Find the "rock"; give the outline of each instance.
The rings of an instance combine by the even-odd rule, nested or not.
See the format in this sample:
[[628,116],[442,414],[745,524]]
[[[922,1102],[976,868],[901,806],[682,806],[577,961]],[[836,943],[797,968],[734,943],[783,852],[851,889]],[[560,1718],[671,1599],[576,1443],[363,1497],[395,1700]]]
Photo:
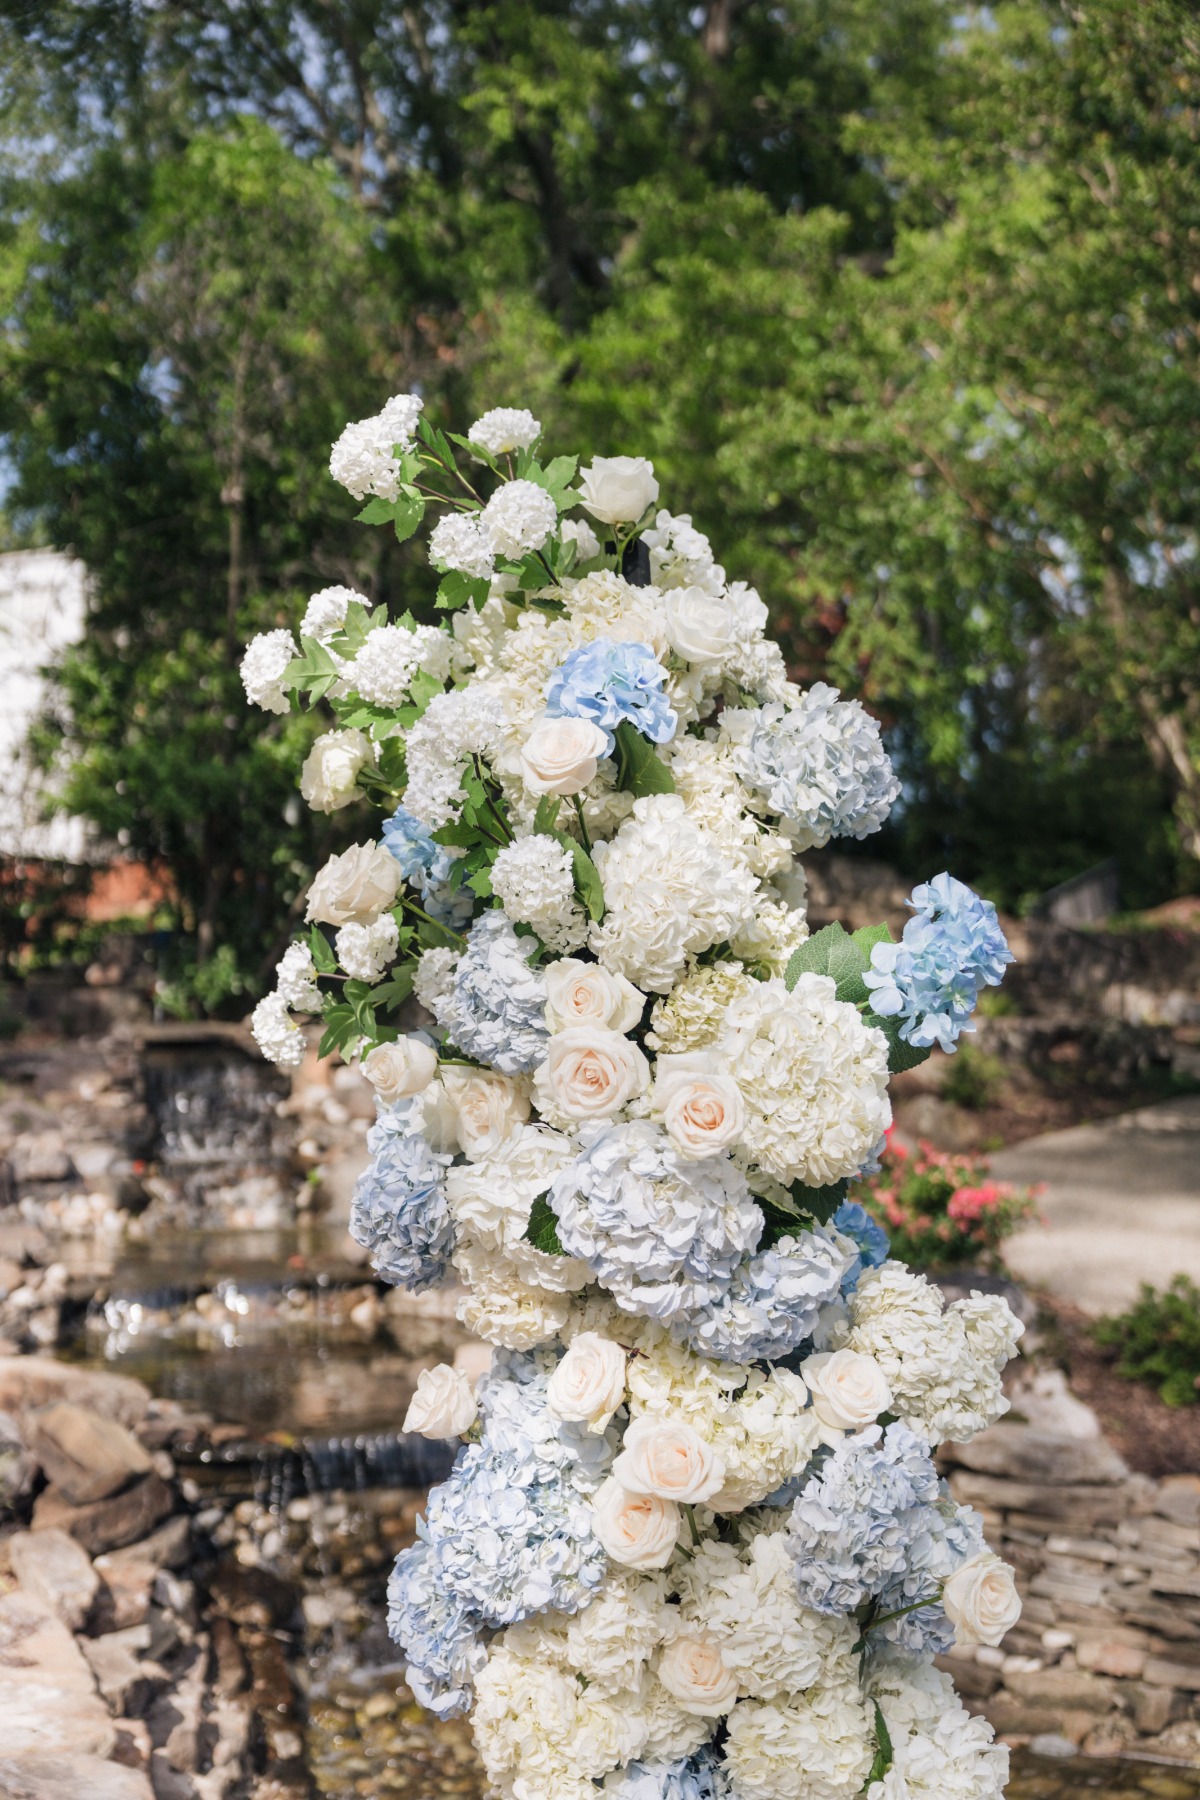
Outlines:
[[39,1532],[19,1532],[11,1538],[8,1545],[11,1564],[21,1588],[46,1604],[72,1632],[80,1631],[100,1588],[100,1580],[88,1557],[76,1541],[60,1530],[47,1530]]
[[107,1756],[115,1744],[115,1734],[107,1709],[96,1693],[92,1674],[69,1630],[45,1603],[19,1589],[0,1597],[0,1664],[4,1674],[0,1686],[0,1744],[7,1755],[17,1756],[32,1752]]
[[27,1411],[43,1409],[63,1400],[128,1426],[133,1426],[144,1416],[150,1401],[149,1391],[142,1383],[131,1378],[78,1368],[43,1357],[0,1357],[0,1410],[20,1415]]
[[93,1672],[100,1692],[114,1714],[136,1718],[146,1713],[159,1690],[167,1684],[169,1678],[158,1665],[144,1656],[149,1644],[149,1633],[144,1625],[81,1641],[81,1648]]
[[46,1130],[41,1132],[25,1133],[14,1144],[9,1159],[13,1177],[16,1182],[57,1182],[69,1180],[75,1171],[71,1159],[66,1150],[62,1133],[56,1130]]
[[0,1508],[10,1507],[29,1490],[37,1473],[37,1464],[26,1445],[19,1424],[11,1413],[0,1412]]
[[1031,1739],[1029,1747],[1032,1754],[1044,1757],[1071,1757],[1075,1755],[1077,1745],[1071,1740],[1054,1733],[1041,1733]]
[[22,1285],[24,1278],[21,1266],[16,1260],[8,1257],[0,1256],[0,1299],[4,1299]]
[[198,1800],[198,1791],[190,1776],[172,1767],[164,1750],[156,1750],[152,1753],[150,1771],[154,1800]]
[[1136,1679],[1142,1675],[1146,1662],[1146,1652],[1144,1648],[1118,1641],[1080,1638],[1076,1653],[1080,1668],[1104,1676],[1125,1679]]
[[89,1755],[32,1753],[0,1756],[0,1800],[156,1800],[149,1781],[141,1771]]
[[1164,1687],[1152,1687],[1140,1684],[1131,1690],[1133,1718],[1137,1730],[1144,1735],[1156,1735],[1165,1729],[1170,1719],[1174,1697],[1171,1689]]
[[256,1626],[267,1629],[283,1629],[292,1621],[297,1609],[297,1593],[292,1585],[264,1569],[245,1569],[229,1563],[221,1563],[210,1581],[210,1592],[217,1610],[236,1624]]
[[74,1506],[82,1505],[114,1495],[151,1469],[151,1457],[126,1427],[69,1401],[58,1402],[33,1416],[31,1444],[49,1479]]
[[1167,1476],[1160,1484],[1154,1507],[1156,1513],[1177,1524],[1194,1527],[1200,1524],[1200,1476],[1189,1474]]
[[1178,1659],[1152,1656],[1147,1658],[1144,1670],[1144,1680],[1150,1685],[1156,1687],[1181,1689],[1188,1692],[1200,1693],[1200,1658],[1194,1663]]
[[32,1525],[34,1531],[56,1528],[66,1531],[92,1555],[131,1544],[142,1538],[173,1510],[174,1500],[171,1491],[157,1475],[151,1474],[120,1494],[79,1507],[72,1506],[52,1485],[35,1502]]
[[100,1560],[103,1564],[102,1573],[111,1566],[127,1563],[149,1563],[156,1570],[164,1568],[175,1570],[182,1568],[188,1560],[190,1544],[190,1519],[185,1515],[176,1515],[138,1542],[108,1553]]
[[152,1564],[138,1561],[113,1565],[113,1556],[98,1556],[94,1566],[104,1581],[95,1607],[95,1619],[106,1632],[120,1631],[143,1623],[148,1615],[157,1571]]
[[1002,1423],[989,1428],[965,1444],[950,1442],[943,1446],[942,1455],[948,1461],[971,1471],[1053,1486],[1072,1484],[1114,1484],[1124,1482],[1130,1472],[1120,1455],[1104,1439],[1061,1435],[1025,1425]]
[[957,1500],[1006,1512],[1018,1512],[1047,1521],[1068,1520],[1073,1527],[1088,1529],[1096,1525],[1118,1523],[1128,1511],[1128,1499],[1123,1486],[1041,1485],[1032,1482],[1012,1480],[964,1469],[955,1472],[951,1481],[952,1494]]
[[1029,1671],[1013,1671],[1005,1674],[1007,1691],[1030,1704],[1057,1706],[1069,1711],[1103,1713],[1110,1710],[1115,1700],[1115,1694],[1110,1682],[1085,1671],[1057,1668]]

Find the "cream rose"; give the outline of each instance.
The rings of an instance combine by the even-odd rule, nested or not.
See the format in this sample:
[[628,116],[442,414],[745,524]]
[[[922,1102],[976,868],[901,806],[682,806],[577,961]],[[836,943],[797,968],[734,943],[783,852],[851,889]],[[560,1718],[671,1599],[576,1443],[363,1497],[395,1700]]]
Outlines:
[[613,1462],[612,1475],[628,1492],[654,1495],[683,1504],[696,1504],[710,1498],[720,1490],[726,1474],[722,1458],[684,1421],[642,1415],[626,1429],[622,1451]]
[[1013,1569],[991,1551],[978,1554],[960,1567],[945,1583],[942,1592],[942,1605],[955,1630],[955,1644],[997,1646],[1021,1617],[1022,1603],[1016,1590]]
[[543,718],[533,728],[520,753],[521,772],[527,790],[540,795],[571,796],[582,792],[596,776],[599,759],[607,753],[607,735],[591,721],[573,718]]
[[596,457],[588,468],[580,472],[579,489],[581,502],[587,511],[606,524],[636,523],[657,498],[660,489],[651,462],[642,457],[617,456],[608,458]]
[[663,599],[667,638],[672,650],[691,664],[701,665],[718,662],[728,654],[735,640],[737,623],[735,612],[724,596],[714,596],[698,585],[668,591]]
[[597,1491],[593,1504],[593,1532],[608,1556],[622,1566],[638,1569],[656,1569],[666,1567],[677,1544],[681,1523],[679,1508],[674,1502],[649,1494],[630,1494],[611,1476]]
[[524,1087],[513,1078],[498,1072],[445,1066],[442,1072],[442,1082],[456,1111],[458,1141],[463,1152],[474,1161],[494,1152],[530,1114],[530,1102]]
[[432,1047],[417,1037],[405,1037],[396,1041],[375,1046],[362,1063],[363,1074],[382,1100],[388,1104],[423,1092],[433,1080],[438,1068],[438,1055]]
[[657,1662],[657,1675],[663,1686],[685,1712],[703,1717],[719,1717],[730,1711],[738,1697],[738,1679],[724,1660],[717,1642],[707,1633],[696,1631],[680,1632],[663,1650]]
[[584,1423],[594,1432],[602,1432],[613,1414],[624,1403],[626,1387],[626,1354],[619,1344],[594,1332],[581,1332],[572,1342],[548,1381],[546,1395],[547,1410],[555,1417],[568,1422]]
[[336,927],[353,923],[368,925],[394,905],[403,880],[398,863],[387,850],[376,844],[357,844],[340,855],[332,856],[317,874],[309,891],[306,914],[307,922],[327,923]]
[[872,1356],[847,1349],[810,1356],[801,1366],[800,1372],[811,1393],[815,1412],[823,1424],[837,1430],[852,1431],[874,1422],[891,1405],[892,1393],[881,1367]]
[[584,1120],[610,1117],[636,1095],[644,1092],[649,1084],[649,1063],[640,1048],[618,1032],[591,1025],[567,1028],[551,1037],[545,1062],[539,1066],[536,1078],[540,1089],[544,1085],[553,1105],[569,1119]]
[[355,729],[326,732],[315,741],[302,767],[300,779],[301,794],[310,807],[320,812],[331,813],[349,804],[359,796],[356,784],[359,771],[374,758],[374,751],[370,741],[362,731]]
[[545,1021],[553,1033],[575,1026],[596,1025],[621,1033],[628,1033],[640,1020],[645,1002],[644,994],[623,976],[611,972],[599,964],[586,962],[576,958],[565,957],[548,964],[545,969],[546,998]]
[[662,1055],[656,1060],[653,1108],[680,1155],[695,1162],[722,1153],[740,1140],[745,1123],[745,1103],[740,1090],[719,1057],[705,1051]]
[[443,1439],[464,1434],[476,1420],[478,1409],[471,1385],[464,1374],[448,1365],[441,1364],[433,1369],[422,1371],[403,1423],[404,1432],[414,1432],[431,1439]]

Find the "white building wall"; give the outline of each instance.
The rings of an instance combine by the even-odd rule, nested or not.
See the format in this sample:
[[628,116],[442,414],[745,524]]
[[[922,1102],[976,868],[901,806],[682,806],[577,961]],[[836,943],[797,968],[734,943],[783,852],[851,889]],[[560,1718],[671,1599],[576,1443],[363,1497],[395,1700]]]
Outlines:
[[85,566],[62,551],[37,550],[0,554],[0,856],[39,858],[80,862],[87,859],[88,829],[84,821],[60,815],[47,821],[45,780],[31,766],[23,748],[30,725],[44,708],[48,687],[41,670],[63,649],[79,640],[85,631]]

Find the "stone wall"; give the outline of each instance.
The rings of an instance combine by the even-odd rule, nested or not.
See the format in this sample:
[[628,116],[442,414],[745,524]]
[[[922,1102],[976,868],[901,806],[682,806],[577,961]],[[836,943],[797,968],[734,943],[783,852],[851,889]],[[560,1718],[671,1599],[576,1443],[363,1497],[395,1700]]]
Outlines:
[[1132,1472],[1104,1438],[1070,1437],[1003,1421],[966,1445],[946,1445],[942,1453],[953,1496],[982,1513],[989,1543],[1017,1569],[1025,1613],[1002,1647],[957,1651],[944,1659],[970,1706],[986,1715],[1001,1734],[1041,1749],[1081,1748],[1090,1753],[1113,1754],[1128,1748],[1200,1764],[1200,1475],[1179,1474],[1157,1482]]

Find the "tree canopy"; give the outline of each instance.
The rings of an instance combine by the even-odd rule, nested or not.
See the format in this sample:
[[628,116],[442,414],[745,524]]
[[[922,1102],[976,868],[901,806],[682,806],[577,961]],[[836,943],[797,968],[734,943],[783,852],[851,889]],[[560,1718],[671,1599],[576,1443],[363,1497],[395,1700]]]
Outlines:
[[986,9],[922,0],[144,0],[0,0],[3,76],[0,423],[12,472],[8,531],[75,549],[93,572],[92,629],[60,673],[74,720],[67,800],[172,870],[205,1004],[256,986],[274,950],[270,923],[301,891],[321,830],[288,809],[298,726],[248,716],[235,673],[238,647],[253,631],[296,620],[312,588],[343,580],[400,611],[421,604],[412,546],[381,553],[325,472],[329,444],[344,423],[407,388],[460,419],[499,401],[530,405],[564,443],[652,455],[674,510],[691,511],[732,571],[759,582],[798,668],[858,692],[886,721],[907,787],[890,848],[921,869],[946,861],[1011,906],[1105,854],[1119,853],[1130,901],[1152,901],[1193,880],[1200,849],[1200,605],[1197,598],[1197,328],[1200,305],[1200,28],[1182,0],[1004,0]]

